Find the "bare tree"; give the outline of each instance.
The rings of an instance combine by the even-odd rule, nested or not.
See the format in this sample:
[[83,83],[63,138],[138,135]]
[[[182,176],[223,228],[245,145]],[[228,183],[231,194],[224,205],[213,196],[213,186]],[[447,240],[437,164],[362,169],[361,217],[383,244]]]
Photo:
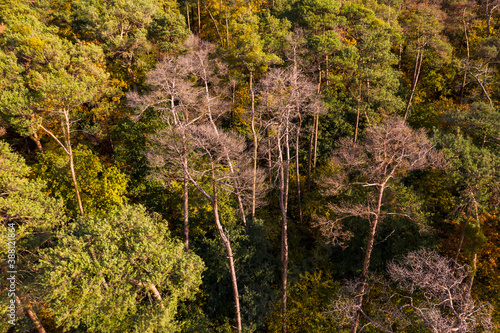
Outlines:
[[[161,154],[167,158],[162,166],[168,165],[171,169],[170,178],[174,175],[180,175],[183,182],[183,199],[184,241],[186,253],[189,249],[189,195],[188,162],[191,149],[187,134],[188,128],[194,124],[202,118],[195,108],[199,93],[194,87],[194,83],[189,80],[189,65],[193,59],[193,54],[189,53],[178,58],[168,57],[153,70],[149,73],[146,81],[151,87],[151,91],[147,94],[141,96],[135,91],[127,93],[127,97],[129,105],[138,109],[138,113],[134,115],[133,119],[138,120],[145,110],[152,107],[160,114],[160,119],[170,126],[153,136],[152,141],[157,137],[161,139],[159,143],[162,150]],[[160,169],[156,176],[165,178]],[[160,154],[158,150],[149,154]]]
[[[245,171],[240,173],[239,183],[248,184],[247,192],[251,193],[252,173],[251,167],[247,162],[250,156],[244,152],[246,145],[244,139],[234,133],[215,132],[210,124],[197,126],[193,128],[191,134],[194,140],[196,150],[200,157],[204,157],[208,160],[209,170],[192,171],[199,175],[205,175],[212,188],[211,190],[212,194],[207,193],[191,173],[189,175],[191,181],[194,185],[207,199],[212,205],[215,223],[218,231],[227,253],[235,303],[237,327],[238,332],[242,332],[241,313],[239,299],[239,295],[236,272],[230,240],[225,232],[219,216],[218,198],[221,192],[226,191],[230,191],[235,192],[234,175],[232,171],[228,172],[230,162],[234,171],[235,166],[245,165],[249,167]],[[237,190],[241,192],[241,188]]]
[[[309,111],[315,103],[319,103],[315,94],[315,86],[304,77],[295,64],[292,68],[270,70],[261,81],[259,86],[260,96],[259,108],[265,116],[265,124],[270,141],[274,141],[274,144],[269,143],[269,154],[276,157],[271,163],[276,171],[271,180],[278,190],[278,196],[282,220],[282,237],[281,252],[282,274],[282,308],[283,332],[286,332],[286,311],[288,264],[288,238],[287,234],[288,224],[288,217],[287,219],[290,176],[290,164],[294,158],[291,150],[295,143],[295,158],[298,166],[298,143],[303,114]],[[297,188],[300,194],[300,182]],[[297,178],[301,174],[297,172]]]
[[[211,58],[215,51],[214,46],[193,37],[188,43],[190,51],[177,59],[169,58],[149,75],[148,82],[153,88],[149,95],[142,96],[132,93],[128,96],[132,106],[139,106],[139,116],[149,105],[159,111],[167,125],[166,129],[157,132],[150,140],[154,144],[147,154],[149,162],[160,169],[158,176],[164,178],[172,177],[172,173],[182,173],[184,189],[185,246],[188,250],[188,195],[187,182],[192,183],[212,205],[216,226],[227,253],[235,303],[236,317],[238,333],[242,329],[238,287],[231,243],[223,227],[219,214],[218,198],[221,192],[230,193],[236,196],[240,215],[246,226],[245,206],[251,196],[254,176],[250,163],[251,157],[245,152],[246,146],[244,139],[235,133],[226,133],[219,126],[217,120],[230,109],[226,100],[227,92],[221,79],[228,75],[225,65]],[[255,177],[258,190],[262,189],[263,179],[262,172],[258,169]],[[191,155],[201,163],[188,163]],[[211,186],[211,190],[205,190],[206,183]],[[166,165],[171,170],[165,170]]]
[[[335,194],[348,188],[361,187],[366,190],[366,201],[362,203],[352,203],[342,202],[338,204],[331,204],[330,208],[336,212],[336,219],[323,221],[322,226],[323,230],[336,229],[336,224],[349,217],[359,217],[367,220],[370,226],[369,236],[365,249],[365,254],[360,281],[356,297],[356,306],[361,309],[365,292],[370,263],[371,255],[378,226],[386,216],[397,215],[412,219],[418,218],[411,210],[412,206],[386,202],[387,195],[392,185],[409,171],[426,168],[432,166],[442,166],[444,162],[440,155],[436,152],[423,131],[417,131],[410,128],[399,118],[390,118],[383,123],[367,129],[365,137],[362,143],[353,143],[351,139],[347,138],[340,140],[338,149],[334,151],[331,162],[338,170],[331,177],[323,177],[320,182],[329,194]],[[361,312],[357,311],[352,320],[352,333],[357,332]]]
[[402,293],[398,295],[398,301],[405,303],[400,307],[401,311],[407,308],[413,310],[404,312],[420,318],[433,333],[446,333],[457,332],[461,333],[472,332],[487,332],[494,328],[491,322],[491,313],[492,309],[489,304],[475,301],[467,290],[467,282],[470,270],[467,265],[456,267],[453,261],[441,256],[435,252],[423,249],[408,254],[403,260],[389,264],[388,270],[391,280],[397,284]]
[[360,281],[350,281],[340,291],[324,314],[334,318],[340,325],[345,326],[349,324],[348,319],[355,313],[361,313],[368,323],[363,327],[374,326],[385,333],[393,333],[404,327],[425,327],[434,333],[471,332],[490,332],[495,328],[491,321],[492,308],[490,304],[473,299],[467,289],[467,282],[471,269],[466,265],[457,267],[453,261],[446,258],[431,250],[422,249],[410,253],[400,260],[391,262],[388,266],[389,281],[382,278],[375,278],[370,281],[370,285],[376,287],[378,298],[372,301],[378,304],[368,313],[361,307],[357,306],[353,296],[356,292]]

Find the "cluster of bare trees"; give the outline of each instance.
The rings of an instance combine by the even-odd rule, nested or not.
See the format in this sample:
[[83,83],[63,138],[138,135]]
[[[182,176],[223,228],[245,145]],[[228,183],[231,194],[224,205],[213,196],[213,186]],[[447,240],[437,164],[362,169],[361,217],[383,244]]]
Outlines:
[[295,56],[291,67],[284,69],[271,69],[250,92],[253,102],[250,122],[252,130],[252,149],[247,149],[245,138],[240,134],[223,130],[218,120],[230,110],[228,94],[223,80],[229,80],[226,66],[216,58],[214,46],[193,38],[189,42],[190,51],[177,58],[167,58],[149,74],[147,82],[152,90],[144,96],[132,91],[127,95],[130,105],[138,109],[136,120],[150,107],[158,112],[166,126],[150,138],[152,146],[147,153],[148,161],[157,168],[156,176],[165,179],[183,179],[184,238],[186,252],[189,248],[189,184],[201,192],[212,205],[216,226],[227,253],[233,286],[238,331],[241,331],[241,320],[236,272],[231,245],[219,216],[218,199],[221,192],[230,193],[235,196],[242,224],[247,226],[247,211],[251,211],[251,217],[255,218],[255,210],[265,192],[265,172],[259,165],[267,165],[268,183],[275,189],[279,200],[282,222],[282,289],[283,325],[286,332],[286,304],[288,265],[288,246],[287,225],[291,164],[295,161],[297,181],[299,216],[301,220],[300,172],[299,167],[299,149],[303,120],[306,114],[319,114],[324,108],[314,85],[300,72]]
[[[177,58],[167,58],[150,73],[147,82],[152,89],[145,96],[132,91],[127,95],[130,105],[140,110],[135,117],[139,118],[146,109],[152,108],[159,113],[164,126],[150,138],[151,146],[146,153],[149,161],[156,171],[155,176],[163,180],[180,179],[183,183],[184,239],[186,252],[189,251],[189,187],[199,191],[212,206],[215,225],[226,251],[234,296],[237,331],[242,332],[239,290],[232,247],[219,212],[219,198],[223,193],[233,195],[237,203],[241,223],[246,226],[248,212],[254,219],[256,209],[268,186],[274,190],[278,198],[282,224],[281,255],[282,277],[282,318],[283,332],[287,332],[288,238],[288,209],[291,173],[295,171],[297,195],[298,219],[302,220],[299,152],[303,121],[308,114],[315,118],[325,110],[316,87],[299,69],[296,52],[291,57],[292,65],[284,69],[276,68],[269,70],[249,92],[252,102],[249,122],[252,136],[251,144],[241,134],[223,129],[219,120],[231,109],[229,93],[225,88],[229,80],[227,67],[216,58],[213,45],[192,38],[189,43],[189,52]],[[408,172],[430,167],[441,168],[446,164],[442,155],[437,152],[424,131],[413,130],[400,118],[390,118],[367,129],[362,140],[354,142],[347,138],[338,142],[339,148],[334,151],[330,162],[336,172],[320,179],[324,195],[335,197],[347,189],[361,188],[366,198],[363,203],[341,202],[329,205],[333,218],[317,218],[317,224],[331,243],[338,244],[353,235],[342,230],[343,219],[355,217],[367,220],[369,231],[360,279],[355,283],[348,308],[351,318],[351,332],[356,333],[362,316],[386,332],[393,332],[369,317],[363,307],[363,300],[368,291],[370,260],[379,226],[389,215],[418,222],[417,205],[400,204],[395,199],[399,182]],[[428,278],[411,271],[414,267],[393,264],[390,269],[391,278],[407,293],[403,298],[408,301],[402,308],[410,308],[420,315],[426,326],[436,332],[446,332],[435,321],[437,316],[431,305],[436,309],[448,306],[458,319],[441,319],[444,325],[469,329],[479,310],[467,315],[474,307],[470,294],[452,296],[461,301],[443,300],[435,304],[445,291],[418,302],[427,302],[424,308],[415,306],[411,295],[415,290],[403,281]],[[453,279],[447,293],[462,283],[467,275],[466,267],[454,267],[452,273],[444,271],[443,260],[426,251],[416,259],[408,256],[406,264],[413,260],[428,261],[428,265],[440,265],[441,271],[434,267],[434,273],[441,272],[443,279]],[[426,290],[436,290],[431,286],[420,286]]]
[[490,304],[474,300],[471,296],[467,286],[470,278],[470,269],[467,265],[457,266],[455,262],[440,255],[434,251],[422,249],[410,253],[400,260],[391,262],[387,270],[389,280],[379,278],[370,280],[371,287],[381,294],[381,303],[377,304],[377,309],[369,311],[355,302],[355,297],[360,281],[350,281],[341,291],[324,314],[333,317],[341,323],[349,325],[353,314],[358,314],[366,319],[366,324],[358,330],[360,331],[369,326],[375,326],[382,332],[393,333],[406,327],[424,328],[434,333],[469,332],[488,332],[494,329],[491,319],[492,308]]

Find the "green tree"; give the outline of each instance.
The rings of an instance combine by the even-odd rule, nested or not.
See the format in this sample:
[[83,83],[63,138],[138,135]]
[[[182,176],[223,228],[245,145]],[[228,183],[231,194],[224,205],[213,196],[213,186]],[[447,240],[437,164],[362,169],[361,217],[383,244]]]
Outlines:
[[[31,169],[25,165],[24,159],[12,151],[6,142],[0,141],[0,221],[1,226],[0,233],[0,241],[5,245],[1,247],[0,254],[4,259],[10,255],[14,254],[13,258],[9,257],[9,261],[3,260],[1,266],[2,272],[11,271],[17,271],[16,280],[16,303],[19,308],[16,325],[23,328],[35,326],[40,333],[45,332],[43,327],[36,313],[42,306],[32,292],[34,288],[33,282],[37,275],[33,267],[38,261],[38,254],[40,249],[53,243],[53,229],[62,227],[67,221],[64,212],[62,201],[48,196],[45,182],[39,179],[28,179]],[[7,292],[2,292],[0,298],[2,305],[2,315],[7,319],[7,307],[14,298],[7,298]],[[1,332],[6,332],[11,326],[5,319],[0,326]],[[8,252],[8,243],[15,244],[15,253]],[[26,322],[20,314],[25,312],[30,318],[32,323]]]
[[57,324],[68,330],[82,325],[88,329],[103,332],[134,332],[179,331],[180,327],[175,318],[178,305],[183,301],[192,299],[199,287],[204,266],[200,258],[192,253],[186,254],[181,242],[170,237],[167,223],[157,217],[148,216],[144,207],[124,205],[103,217],[80,217],[57,234],[57,246],[43,251],[38,267],[40,278],[38,282],[41,287],[40,292],[49,305],[49,309]]
[[411,3],[403,10],[399,19],[401,23],[406,40],[406,45],[405,52],[410,58],[414,58],[413,73],[410,77],[411,85],[410,92],[405,111],[404,118],[406,121],[415,94],[421,71],[424,60],[424,55],[433,51],[433,62],[434,66],[448,61],[452,51],[451,47],[443,33],[444,25],[444,13],[437,4],[423,2],[421,3]]
[[394,29],[374,15],[373,11],[358,4],[342,6],[341,14],[346,18],[346,23],[343,27],[352,40],[353,46],[345,48],[340,62],[347,66],[343,70],[344,82],[356,105],[356,118],[354,134],[354,139],[356,143],[359,133],[359,128],[361,112],[365,115],[367,124],[378,122],[381,114],[392,115],[403,107],[403,102],[397,95],[399,87],[399,75],[393,67],[398,59],[391,53],[392,40],[395,36]]
[[456,190],[453,210],[449,217],[455,220],[461,224],[461,230],[454,259],[457,263],[466,237],[471,239],[470,258],[470,265],[472,272],[468,282],[469,294],[471,291],[477,267],[478,250],[483,246],[486,240],[482,230],[481,215],[485,213],[491,213],[495,206],[491,198],[499,193],[500,188],[498,184],[499,175],[497,171],[500,162],[498,157],[486,148],[479,148],[472,143],[470,139],[464,137],[460,134],[454,135],[439,134],[436,138],[450,164],[449,174]]
[[[13,119],[15,127],[32,135],[41,147],[36,133],[41,130],[55,140],[68,156],[71,175],[80,214],[84,215],[74,164],[72,137],[78,113],[87,109],[107,92],[108,75],[103,68],[104,56],[100,47],[89,43],[73,43],[58,37],[56,28],[47,26],[32,14],[12,18],[1,36],[6,45],[6,51],[16,56],[16,63],[11,56],[1,56],[3,71],[10,67],[18,76],[10,78],[14,85],[6,94],[9,102],[0,104],[2,114],[9,119]],[[15,108],[10,108],[11,102]]]
[[[98,156],[87,147],[79,144],[74,150],[75,170],[82,200],[82,205],[87,215],[103,215],[126,202],[125,194],[126,194],[128,181],[127,176],[116,167],[108,165],[100,160]],[[42,179],[47,180],[50,184],[49,188],[52,195],[65,199],[68,210],[72,213],[78,212],[77,202],[72,187],[71,175],[67,170],[67,156],[50,151],[39,156],[39,161],[36,165],[36,172]]]

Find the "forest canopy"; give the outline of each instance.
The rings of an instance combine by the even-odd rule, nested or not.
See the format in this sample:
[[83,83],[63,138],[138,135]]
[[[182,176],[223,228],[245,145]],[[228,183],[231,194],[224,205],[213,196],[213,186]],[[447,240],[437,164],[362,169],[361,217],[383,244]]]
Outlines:
[[0,332],[284,332],[496,332],[500,327],[500,89],[500,0],[298,0],[232,1],[196,0],[41,0],[32,2],[5,0],[0,2],[0,222],[1,258]]

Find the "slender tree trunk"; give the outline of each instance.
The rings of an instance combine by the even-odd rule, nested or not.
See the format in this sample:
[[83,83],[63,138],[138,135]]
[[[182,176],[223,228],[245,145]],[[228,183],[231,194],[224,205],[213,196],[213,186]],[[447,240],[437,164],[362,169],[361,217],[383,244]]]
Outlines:
[[362,306],[364,294],[365,293],[372,251],[375,237],[380,216],[383,196],[385,188],[385,182],[380,185],[379,190],[377,203],[377,207],[375,217],[371,225],[370,230],[368,241],[366,246],[364,262],[363,263],[362,274],[359,287],[358,288],[358,293],[355,300],[357,310],[355,315],[354,315],[352,328],[351,333],[356,333],[359,323],[360,316],[361,314],[359,310]]
[[[314,137],[313,156],[313,172],[316,168],[317,148],[318,135],[319,121],[319,114],[315,114],[314,129]],[[320,70],[317,91],[318,95],[320,95],[321,91],[321,68]]]
[[361,84],[359,87],[359,94],[357,100],[357,110],[355,128],[354,138],[353,142],[356,143],[357,141],[359,125],[360,116],[360,112],[361,94]]
[[187,1],[186,3],[186,7],[187,23],[188,28],[191,32],[190,14],[189,13],[189,5]]
[[487,92],[485,87],[478,77],[475,75],[470,71],[469,70],[469,74],[477,81],[481,88],[485,96],[488,100],[490,105],[493,105],[491,98],[489,96],[488,92]]
[[314,138],[314,130],[315,120],[316,118],[314,116],[313,121],[309,143],[308,152],[308,158],[307,177],[307,192],[310,192],[311,188],[311,177],[312,157],[312,150]]
[[314,140],[313,159],[313,170],[315,170],[316,169],[317,155],[318,137],[319,121],[319,114],[316,115],[315,131]]
[[463,80],[461,90],[461,97],[460,101],[462,105],[463,99],[465,87],[466,82],[467,72],[469,69],[470,52],[468,35],[467,31],[467,27],[466,23],[465,18],[466,9],[464,9],[463,14],[463,19],[464,33],[466,42],[467,56],[466,68],[464,72]]
[[250,83],[249,85],[251,97],[251,110],[252,116],[251,123],[251,127],[253,139],[253,165],[252,188],[252,219],[256,218],[255,217],[256,205],[256,193],[257,171],[258,145],[258,138],[257,133],[255,127],[255,96],[253,86],[253,71],[250,71]]
[[197,6],[198,22],[198,35],[201,39],[201,15],[200,0],[198,0],[197,2]]
[[85,216],[81,198],[78,184],[75,170],[74,166],[74,162],[71,141],[70,134],[70,126],[69,111],[64,109],[63,114],[64,112],[65,121],[63,131],[66,141],[67,150],[69,157],[70,170],[72,179],[74,185],[77,201],[81,216]]
[[[245,227],[247,226],[246,218],[242,199],[238,182],[236,175],[227,147],[224,146],[223,149],[224,156],[226,160],[228,168],[229,168],[233,182],[233,185],[242,221]],[[219,136],[219,131],[213,119],[211,111],[210,102],[211,98],[208,85],[208,80],[206,72],[204,70],[204,76],[206,99],[208,110],[208,116],[211,124],[217,136]]]
[[188,177],[186,173],[184,173],[183,186],[183,201],[184,219],[183,223],[184,229],[184,241],[185,251],[188,252],[189,250],[189,196],[188,185],[189,181]]
[[301,201],[301,188],[300,177],[300,173],[299,160],[300,162],[299,153],[299,146],[300,134],[302,119],[300,115],[299,116],[299,123],[297,128],[296,137],[295,147],[296,151],[296,176],[297,192],[298,214],[300,223],[304,222],[303,221],[303,217]]
[[271,181],[273,177],[272,176],[272,160],[271,143],[271,138],[268,138],[268,170],[269,180]]
[[35,143],[36,143],[37,149],[38,149],[40,153],[44,154],[44,150],[37,133],[35,129],[33,132],[32,138]]
[[[315,166],[315,160],[317,144],[317,131],[318,127],[317,123],[319,122],[319,116],[317,113],[313,118],[313,123],[311,128],[311,132],[309,148],[308,155],[308,161],[307,184],[307,190],[309,193],[311,186],[311,177],[313,160],[314,158],[314,168]],[[319,68],[318,83],[317,90],[318,96],[321,91],[321,83],[322,77],[321,68]]]
[[402,56],[402,48],[403,50],[402,44],[399,44],[399,56],[398,67],[398,71],[401,72]]
[[[28,301],[27,304],[25,308],[24,308],[28,315],[32,321],[36,328],[39,333],[46,333],[46,332],[42,324],[38,318],[30,303]],[[19,308],[23,310],[23,307],[20,298],[16,296],[16,302]]]
[[406,121],[411,104],[415,93],[417,84],[418,82],[421,69],[421,67],[423,60],[424,50],[423,48],[417,52],[417,55],[415,61],[415,66],[413,79],[411,93],[408,101],[407,104],[403,120]]
[[283,160],[283,155],[280,130],[278,131],[277,140],[278,155],[279,175],[279,201],[282,218],[282,229],[281,252],[282,276],[282,332],[287,333],[287,282],[288,260],[288,250],[287,227],[287,193],[286,189],[287,185],[286,176],[286,161]]
[[229,263],[229,267],[231,278],[232,283],[235,306],[236,315],[237,327],[238,332],[242,332],[241,313],[240,308],[238,287],[237,284],[237,280],[234,262],[232,248],[229,240],[225,234],[222,225],[220,221],[218,209],[218,200],[217,185],[215,175],[214,165],[212,163],[213,196],[213,208],[216,226],[227,252]]
[[478,211],[478,204],[476,200],[474,198],[475,216],[477,227],[476,235],[474,235],[473,244],[472,258],[471,263],[472,271],[468,282],[468,286],[467,288],[469,297],[471,296],[472,288],[477,269],[478,245],[477,247],[477,237],[479,233],[480,227],[480,223]]
[[228,19],[227,2],[227,0],[224,0],[225,13],[225,17],[226,33],[226,46],[229,50],[229,34]]
[[209,15],[216,29],[217,34],[219,38],[221,47],[223,47],[224,44],[217,24],[211,12],[207,6],[205,2],[203,2],[203,4]]

